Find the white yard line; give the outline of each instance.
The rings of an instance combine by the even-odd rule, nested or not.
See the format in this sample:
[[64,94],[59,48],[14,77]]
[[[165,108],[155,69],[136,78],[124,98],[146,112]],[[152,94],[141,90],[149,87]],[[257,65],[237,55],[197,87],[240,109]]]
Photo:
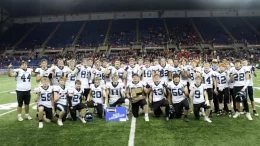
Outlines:
[[[11,110],[7,112],[0,114],[0,117],[7,114],[18,110],[16,109],[12,110]],[[34,104],[36,103],[31,103],[30,106]]]
[[136,118],[133,116],[132,115],[131,126],[129,137],[128,146],[134,146],[135,133],[136,125]]

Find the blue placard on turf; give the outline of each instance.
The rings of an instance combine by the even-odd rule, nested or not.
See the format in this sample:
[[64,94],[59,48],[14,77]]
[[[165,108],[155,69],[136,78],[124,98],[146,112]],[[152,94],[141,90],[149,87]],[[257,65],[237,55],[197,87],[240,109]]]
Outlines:
[[107,107],[106,110],[106,121],[111,122],[109,121],[117,122],[126,121],[127,117],[126,107]]

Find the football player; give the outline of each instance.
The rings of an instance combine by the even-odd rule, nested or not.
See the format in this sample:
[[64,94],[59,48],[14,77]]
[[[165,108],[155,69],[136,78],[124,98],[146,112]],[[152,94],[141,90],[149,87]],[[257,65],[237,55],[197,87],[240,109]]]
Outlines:
[[150,60],[148,57],[146,60],[145,58],[145,64],[143,68],[142,66],[142,81],[147,84],[151,85],[153,82],[153,76],[155,72],[154,73],[154,69],[152,65],[151,67]]
[[254,100],[254,96],[253,83],[253,76],[256,77],[255,67],[252,65],[248,65],[248,61],[246,60],[244,60],[243,63],[244,66],[248,67],[249,73],[250,81],[247,91],[248,89],[248,95],[251,102],[251,103],[253,110],[253,114],[254,116],[258,116],[258,113],[256,112],[256,108]]
[[166,119],[168,122],[169,118],[169,105],[168,101],[165,96],[166,94],[166,86],[164,82],[160,81],[160,76],[159,74],[155,74],[154,77],[154,82],[150,85],[151,87],[151,91],[149,97],[149,101],[152,105],[153,106],[154,114],[156,117],[160,117],[162,113],[161,108],[161,107],[165,107]]
[[226,69],[226,65],[224,63],[220,63],[222,64],[219,64],[219,70],[220,71],[216,72],[217,86],[217,90],[216,95],[218,96],[219,104],[219,108],[218,115],[222,115],[222,110],[224,107],[223,102],[227,104],[228,112],[229,117],[232,117],[231,109],[231,105],[230,104],[231,100],[229,94],[228,81],[229,83],[229,73]]
[[143,94],[147,92],[147,90],[145,86],[141,81],[140,83],[140,79],[138,75],[139,74],[133,74],[132,77],[133,80],[131,84],[130,82],[127,87],[127,91],[126,94],[127,98],[131,100],[132,106],[132,112],[134,117],[137,118],[139,115],[139,107],[143,107],[145,114],[145,121],[149,121],[148,112],[148,106],[146,100],[146,96]]
[[200,113],[199,115],[200,108],[204,108],[205,112],[206,110],[206,115],[204,116],[204,120],[207,122],[211,123],[212,122],[209,117],[210,111],[210,106],[207,93],[206,86],[202,84],[202,77],[200,76],[196,76],[195,79],[195,84],[191,85],[190,89],[191,91],[189,95],[189,96],[193,98],[193,110],[195,118],[198,120],[200,119]]
[[124,77],[126,78],[126,82],[125,86],[126,86],[131,83],[132,83],[132,74],[137,74],[138,72],[138,68],[135,64],[135,59],[131,57],[129,60],[129,65],[125,67]]
[[120,105],[124,103],[125,103],[125,106],[128,112],[129,106],[129,99],[125,98],[124,95],[125,95],[124,84],[121,82],[120,84],[118,76],[115,73],[112,77],[112,82],[108,83],[106,83],[106,94],[107,96],[109,101],[108,102],[110,106],[110,107],[114,107],[118,105]]
[[[233,82],[234,80],[234,88],[233,86],[234,98],[238,92],[241,91],[246,92],[247,90],[247,88],[250,83],[249,71],[248,68],[244,67],[242,67],[241,60],[236,60],[235,63],[235,67],[231,72],[230,78]],[[250,113],[249,114],[249,109],[247,100],[247,96],[246,98],[243,102],[244,109],[246,113],[246,116],[250,121],[253,120]],[[236,118],[240,116],[240,102],[236,101],[235,110],[236,112],[233,118]]]
[[189,102],[187,97],[189,96],[188,89],[186,85],[184,83],[180,82],[180,78],[179,74],[174,74],[173,77],[173,82],[171,82],[168,84],[168,88],[170,91],[168,96],[168,100],[170,104],[170,106],[173,106],[175,110],[176,114],[176,118],[181,118],[182,114],[183,108],[185,109],[184,114],[184,119],[187,123],[189,121],[188,117],[188,113],[190,108],[189,106]]
[[[36,90],[38,96],[37,101],[38,111],[39,127],[39,128],[43,128],[43,119],[46,123],[50,123],[54,113],[54,107],[53,92],[53,88],[54,87],[50,86],[49,79],[45,77],[41,78],[41,85],[43,86],[39,86]],[[45,111],[45,116],[44,114]]]
[[[211,117],[212,115],[212,111],[214,110],[213,97],[213,84],[215,88],[214,89],[215,94],[217,92],[216,79],[216,75],[215,75],[216,73],[210,69],[210,65],[209,63],[205,63],[204,68],[204,70],[202,74],[204,86],[205,86],[207,93],[208,99],[210,103],[211,108],[210,115]],[[217,102],[216,100],[215,102]]]
[[[107,102],[106,104],[107,100],[108,102],[107,98],[105,90],[106,90],[105,85],[104,87],[102,83],[101,85],[101,78],[99,77],[95,77],[94,82],[95,83],[90,85],[90,90],[87,101],[87,107],[92,107],[96,108],[98,117],[101,118],[103,117],[104,109],[106,109]],[[104,100],[106,101],[104,104]]]
[[69,68],[68,69],[68,73],[66,75],[66,87],[69,88],[73,88],[71,89],[75,88],[76,75],[75,70],[76,70],[75,65],[75,60],[69,60],[68,63]]
[[53,85],[59,85],[58,81],[60,77],[66,77],[67,72],[68,74],[69,68],[66,66],[64,66],[64,61],[61,59],[59,59],[57,63],[57,66],[52,66],[51,68],[53,71],[54,72]]
[[49,79],[51,82],[50,84],[52,84],[52,77],[53,74],[51,69],[47,67],[48,63],[49,62],[45,59],[42,59],[40,63],[41,68],[40,66],[40,68],[36,68],[35,72],[36,74],[36,81],[39,82],[41,81],[41,78],[45,77],[49,78]]
[[85,102],[84,95],[84,91],[81,87],[81,82],[80,80],[76,80],[75,83],[75,88],[72,88],[68,90],[68,103],[71,116],[74,121],[78,120],[77,119],[76,111],[79,111],[80,114],[79,119],[83,122],[81,123],[86,123],[85,118],[86,112],[86,105],[83,103]]
[[8,76],[11,77],[15,77],[16,79],[16,92],[18,105],[17,109],[18,117],[17,115],[18,121],[23,121],[22,114],[21,116],[22,111],[22,107],[24,103],[25,105],[25,115],[26,119],[31,120],[32,120],[31,116],[29,114],[29,107],[31,96],[31,92],[30,94],[31,88],[31,77],[35,77],[37,75],[29,68],[27,68],[27,62],[23,61],[20,64],[20,68],[15,69],[12,71],[11,72],[12,65],[11,63],[8,67]]
[[55,86],[54,90],[54,94],[55,110],[56,112],[59,111],[58,116],[57,114],[58,118],[57,123],[59,126],[63,126],[63,122],[66,120],[67,108],[67,100],[68,90],[65,85],[65,79],[62,77],[60,77],[58,81],[59,83],[59,85],[57,86]]
[[167,63],[166,65],[166,59],[165,58],[161,58],[160,60],[160,64],[158,68],[159,69],[161,81],[167,83],[169,82],[169,79],[171,79],[168,74],[169,74],[169,71],[170,67]]
[[104,72],[105,70],[102,66],[101,68],[101,63],[98,59],[95,63],[95,68],[92,68],[91,81],[94,81],[92,80],[96,78],[96,77],[100,78],[101,84],[104,85],[105,85],[104,76]]

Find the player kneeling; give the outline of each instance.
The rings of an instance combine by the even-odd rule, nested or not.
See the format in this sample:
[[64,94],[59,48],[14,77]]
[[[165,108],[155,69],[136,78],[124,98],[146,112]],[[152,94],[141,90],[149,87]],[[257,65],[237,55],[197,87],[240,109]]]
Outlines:
[[169,118],[169,105],[168,100],[165,98],[166,92],[165,86],[166,87],[165,83],[160,81],[160,77],[159,74],[155,74],[154,77],[154,83],[151,84],[151,90],[149,98],[149,102],[153,104],[152,105],[154,110],[154,115],[159,118],[162,113],[161,107],[165,106],[166,119],[168,122]]
[[131,84],[130,82],[127,87],[127,95],[126,93],[127,98],[131,99],[132,105],[132,112],[134,117],[137,118],[139,115],[139,107],[143,107],[145,114],[145,121],[149,121],[148,112],[148,106],[146,100],[146,96],[144,96],[145,90],[147,90],[144,85],[143,82],[140,82],[140,79],[138,75],[137,74],[133,74],[132,77],[133,80]]
[[62,76],[58,81],[59,81],[59,85],[58,86],[54,88],[54,97],[55,107],[55,111],[59,111],[58,116],[57,114],[58,118],[57,124],[60,126],[63,126],[63,122],[66,120],[67,108],[67,98],[68,90],[65,86],[65,80]]
[[201,76],[197,76],[195,79],[195,84],[193,85],[191,85],[190,90],[191,88],[190,97],[194,98],[193,99],[193,111],[196,119],[199,120],[200,118],[200,113],[199,115],[200,108],[204,108],[206,110],[206,114],[204,118],[204,120],[210,123],[212,122],[209,117],[210,111],[210,106],[207,93],[206,88],[202,82],[202,78]]
[[113,75],[112,78],[112,82],[106,84],[106,93],[107,97],[109,97],[108,101],[110,106],[110,107],[114,107],[118,105],[120,105],[124,103],[125,103],[125,106],[128,112],[129,104],[129,99],[128,99],[122,96],[125,95],[124,87],[123,83],[119,83],[119,77],[117,75]]
[[175,110],[176,114],[176,118],[181,118],[183,112],[183,108],[185,109],[184,114],[184,120],[189,123],[188,114],[190,108],[189,106],[188,95],[189,95],[187,86],[183,83],[180,82],[180,76],[178,74],[174,74],[173,77],[173,82],[169,83],[168,87],[170,90],[168,97],[168,101],[172,104],[174,104],[170,106],[173,106]]
[[79,119],[83,122],[81,123],[86,123],[86,122],[84,118],[86,114],[86,105],[80,101],[83,101],[84,103],[85,99],[83,99],[84,90],[81,87],[81,82],[80,80],[76,80],[75,83],[75,88],[69,89],[68,98],[69,108],[72,119],[75,121],[77,120],[77,112],[78,110],[80,114],[79,117]]
[[104,110],[106,107],[107,103],[103,104],[104,102],[104,97],[106,102],[107,101],[105,91],[105,87],[102,85],[100,85],[101,81],[102,80],[98,77],[97,76],[94,80],[94,84],[91,84],[90,86],[90,90],[87,100],[87,107],[93,107],[97,109],[97,114],[99,118],[102,118],[103,116]]
[[[41,83],[43,85],[34,90],[37,92],[38,98],[37,96],[38,110],[39,128],[43,128],[43,120],[47,123],[51,122],[52,116],[53,118],[54,108],[53,94],[53,90],[52,86],[49,85],[49,79],[45,77],[44,76],[41,80]],[[44,114],[45,111],[45,116]]]

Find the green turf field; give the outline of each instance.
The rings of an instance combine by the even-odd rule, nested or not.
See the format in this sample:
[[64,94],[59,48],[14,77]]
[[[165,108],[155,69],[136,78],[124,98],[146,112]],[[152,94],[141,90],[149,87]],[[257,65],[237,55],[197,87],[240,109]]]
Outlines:
[[[93,123],[86,123],[66,121],[63,127],[59,127],[55,122],[48,124],[44,123],[43,129],[38,129],[38,122],[35,116],[35,110],[31,109],[31,115],[34,119],[31,121],[24,120],[23,122],[18,122],[16,116],[17,115],[15,109],[16,95],[8,93],[15,90],[15,80],[6,76],[0,76],[0,146],[20,146],[51,145],[72,146],[76,145],[89,146],[128,146],[129,136],[131,125],[131,117],[129,117],[129,121],[120,123],[108,123],[103,120],[96,118]],[[183,146],[191,146],[196,145],[200,146],[204,145],[237,146],[251,145],[256,146],[260,137],[260,117],[253,117],[254,121],[248,121],[244,115],[238,119],[229,118],[226,116],[212,118],[213,123],[207,123],[202,120],[198,121],[192,120],[188,123],[186,123],[182,120],[178,120],[174,119],[166,122],[164,118],[155,119],[152,114],[150,114],[150,122],[145,122],[142,116],[136,120],[136,126],[134,144],[136,146]],[[254,81],[255,87],[260,87],[260,78],[255,78]],[[260,88],[259,90],[255,90],[255,98],[260,97]],[[257,100],[258,112],[260,112],[260,101]],[[4,104],[7,107],[13,105],[7,109],[4,109]],[[33,88],[37,82],[33,80]],[[35,99],[34,94],[32,94],[32,99]],[[31,107],[35,106],[32,101]],[[190,115],[191,120],[194,115]],[[260,76],[260,72],[258,72],[258,76]],[[251,110],[251,105],[249,105]]]

